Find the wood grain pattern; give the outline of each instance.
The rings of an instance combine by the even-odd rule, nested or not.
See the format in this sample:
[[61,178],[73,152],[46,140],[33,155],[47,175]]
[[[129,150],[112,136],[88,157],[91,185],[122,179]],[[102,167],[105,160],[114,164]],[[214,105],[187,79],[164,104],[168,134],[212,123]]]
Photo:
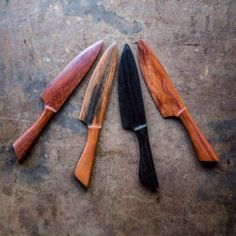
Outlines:
[[198,155],[199,161],[219,161],[219,158],[216,153],[207,140],[204,135],[193,120],[189,112],[170,79],[168,75],[162,66],[160,62],[154,54],[152,50],[144,43],[141,39],[138,43],[138,54],[139,62],[144,79],[149,90],[152,96],[155,103],[163,117],[178,117],[182,122],[186,128],[187,132],[188,132],[194,147]]
[[117,61],[118,51],[116,44],[117,43],[113,43],[105,52],[99,61],[93,73],[87,88],[85,96],[83,102],[79,118],[82,121],[88,126],[88,139],[83,153],[75,169],[74,174],[77,179],[86,187],[90,186],[89,185],[94,159],[96,147],[98,140],[100,130],[104,121],[104,117],[111,89],[112,83],[114,79],[115,70]]
[[181,113],[179,117],[185,126],[189,134],[195,150],[198,156],[200,161],[219,161],[219,157],[218,156],[205,137],[197,125],[192,118],[190,112],[186,109]]
[[101,129],[97,127],[88,127],[88,135],[87,142],[80,159],[76,167],[74,172],[75,176],[86,188],[89,186],[91,175],[92,170],[98,141],[100,132]]
[[69,63],[58,75],[49,85],[47,89],[42,93],[41,97],[44,102],[44,104],[52,108],[56,113],[71,94],[81,81],[89,70],[93,64],[97,57],[102,47],[103,41],[98,41],[84,50]]
[[138,54],[139,62],[145,81],[154,101],[162,115],[164,117],[178,116],[181,111],[185,108],[185,105],[168,76],[168,75],[157,58],[152,51],[141,39],[138,43]]
[[92,75],[86,91],[80,113],[79,119],[89,126],[95,125],[96,126],[101,126],[103,122],[106,108],[109,97],[112,84],[114,77],[115,70],[117,61],[118,51],[116,43],[113,43],[104,53],[98,63]]
[[51,83],[48,87],[43,93],[41,97],[45,104],[45,108],[43,113],[36,123],[19,138],[15,142],[13,145],[14,151],[15,149],[16,156],[19,161],[23,160],[30,148],[36,139],[52,116],[52,114],[57,112],[74,90],[91,67],[93,63],[97,57],[100,50],[103,42],[99,41],[86,49],[82,52],[69,63],[59,74]]
[[43,112],[42,114],[34,124],[21,136],[17,139],[13,145],[14,150],[16,154],[17,159],[21,162],[24,158],[25,155],[30,148],[38,137],[42,131],[43,129],[50,119],[55,113],[46,107],[45,107]]

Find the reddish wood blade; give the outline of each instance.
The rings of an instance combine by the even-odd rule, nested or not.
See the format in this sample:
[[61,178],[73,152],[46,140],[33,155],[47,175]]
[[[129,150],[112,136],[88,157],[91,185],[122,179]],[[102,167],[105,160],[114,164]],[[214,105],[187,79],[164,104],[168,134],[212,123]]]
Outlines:
[[102,47],[103,41],[99,41],[87,48],[72,60],[59,74],[49,85],[47,89],[42,93],[41,97],[47,107],[48,107],[55,112],[57,112],[80,82],[89,70],[93,64],[99,53]]
[[144,43],[141,39],[138,43],[138,53],[139,61],[142,73],[145,81],[149,89],[153,99],[155,103],[159,109],[163,117],[177,116],[178,117],[181,112],[185,109],[185,105],[174,86],[170,79],[168,75],[155,55],[151,49]]

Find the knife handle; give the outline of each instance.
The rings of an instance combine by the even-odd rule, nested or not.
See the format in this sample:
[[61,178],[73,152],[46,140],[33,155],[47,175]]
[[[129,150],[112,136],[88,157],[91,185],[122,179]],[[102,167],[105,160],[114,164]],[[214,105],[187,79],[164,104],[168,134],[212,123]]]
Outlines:
[[35,141],[42,131],[43,129],[50,119],[55,113],[51,110],[46,107],[45,107],[43,112],[36,122],[22,135],[14,142],[13,147],[16,154],[16,158],[17,158],[19,162],[23,161],[27,153]]
[[178,116],[183,123],[190,137],[196,152],[200,161],[219,161],[219,157],[218,156],[212,147],[209,143],[204,135],[198,127],[191,116],[190,112],[186,109]]
[[88,129],[88,136],[86,145],[84,149],[81,157],[75,169],[74,174],[77,179],[87,188],[89,186],[91,174],[93,166],[96,149],[98,141],[101,128],[102,127],[89,126]]
[[153,159],[150,145],[149,140],[147,126],[143,128],[135,131],[136,134],[138,139],[140,150],[140,154],[139,173],[139,178],[142,184],[149,189],[154,192],[156,191],[159,186],[153,161]]

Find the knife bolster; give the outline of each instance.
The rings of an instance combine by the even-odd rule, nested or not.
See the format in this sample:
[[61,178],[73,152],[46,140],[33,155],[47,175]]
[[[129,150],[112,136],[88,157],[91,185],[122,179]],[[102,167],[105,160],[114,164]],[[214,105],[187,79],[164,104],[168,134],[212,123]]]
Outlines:
[[55,113],[54,111],[46,106],[45,107],[43,112],[41,115],[35,123],[22,135],[14,142],[13,146],[14,152],[15,150],[16,157],[18,160],[20,162],[24,160],[25,156],[42,131],[43,129],[50,119]]
[[204,135],[198,127],[191,116],[190,112],[186,109],[179,115],[179,119],[181,120],[185,127],[191,139],[192,143],[200,161],[211,161],[215,162],[219,161],[219,157],[218,156],[212,147],[209,143]]
[[89,186],[94,160],[97,145],[101,128],[101,126],[96,126],[91,125],[93,126],[88,126],[88,135],[87,142],[84,149],[81,157],[75,169],[74,174],[77,179],[87,188]]

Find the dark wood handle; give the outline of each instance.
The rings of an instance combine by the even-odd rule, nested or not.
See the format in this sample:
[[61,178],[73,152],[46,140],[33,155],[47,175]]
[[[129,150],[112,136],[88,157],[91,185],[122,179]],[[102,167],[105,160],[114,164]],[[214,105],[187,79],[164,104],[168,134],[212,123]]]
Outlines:
[[34,124],[21,136],[14,142],[13,147],[17,158],[19,162],[23,161],[26,155],[30,148],[33,144],[43,129],[50,119],[55,113],[45,107],[43,112],[42,114]]
[[84,149],[81,157],[75,169],[74,174],[77,179],[87,188],[88,187],[90,182],[90,178],[93,166],[95,154],[99,136],[100,132],[100,127],[90,127],[92,126],[88,127],[88,136],[86,145]]
[[219,157],[218,156],[212,147],[209,143],[206,138],[192,118],[190,112],[186,109],[181,113],[179,117],[180,119],[183,123],[187,130],[197,154],[200,161],[219,161]]
[[153,159],[150,145],[149,140],[147,126],[143,128],[135,131],[136,134],[139,142],[140,152],[139,174],[139,178],[142,184],[147,188],[154,192],[156,191],[159,186],[153,161]]

